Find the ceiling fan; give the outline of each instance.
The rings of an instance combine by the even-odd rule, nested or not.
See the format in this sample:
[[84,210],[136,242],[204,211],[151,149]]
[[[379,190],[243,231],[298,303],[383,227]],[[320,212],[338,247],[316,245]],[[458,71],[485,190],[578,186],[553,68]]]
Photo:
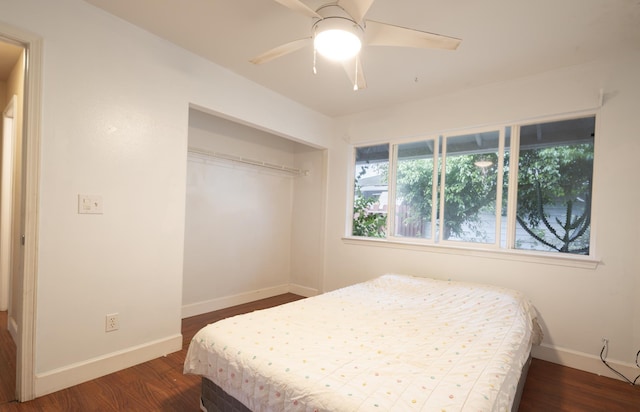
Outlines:
[[359,53],[362,46],[392,46],[454,50],[460,45],[461,39],[363,19],[374,0],[338,0],[321,6],[317,10],[313,10],[299,0],[273,0],[284,6],[312,18],[311,36],[290,42],[269,50],[250,60],[253,64],[262,64],[300,49],[310,44],[314,45],[314,74],[316,52],[332,60],[340,61],[356,90],[366,88],[366,83]]

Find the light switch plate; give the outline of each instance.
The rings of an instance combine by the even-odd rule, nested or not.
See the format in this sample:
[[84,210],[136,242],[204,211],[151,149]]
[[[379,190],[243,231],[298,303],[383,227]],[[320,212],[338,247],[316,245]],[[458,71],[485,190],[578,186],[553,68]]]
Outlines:
[[103,203],[102,196],[98,195],[94,195],[78,194],[78,214],[103,214]]

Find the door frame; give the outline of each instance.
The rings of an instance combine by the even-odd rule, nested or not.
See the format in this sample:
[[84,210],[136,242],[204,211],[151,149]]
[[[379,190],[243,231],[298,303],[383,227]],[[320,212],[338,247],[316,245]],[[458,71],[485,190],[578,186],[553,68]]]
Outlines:
[[23,151],[22,211],[14,211],[14,213],[23,213],[24,221],[22,230],[23,262],[23,276],[14,276],[14,280],[22,279],[22,297],[14,297],[21,301],[18,308],[18,334],[16,368],[16,396],[21,403],[35,398],[35,363],[36,307],[38,248],[38,208],[40,161],[41,133],[42,60],[42,50],[43,42],[40,36],[4,23],[0,21],[0,37],[4,41],[16,43],[25,49],[23,125],[22,131]]

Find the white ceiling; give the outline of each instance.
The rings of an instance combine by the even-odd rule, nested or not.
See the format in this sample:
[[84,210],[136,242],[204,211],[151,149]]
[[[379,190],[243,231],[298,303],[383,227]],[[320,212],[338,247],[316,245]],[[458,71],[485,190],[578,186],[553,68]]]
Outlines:
[[[271,0],[86,0],[86,1],[279,93],[330,116],[338,116],[453,92],[467,88],[529,75],[561,67],[587,62],[608,55],[640,50],[640,0],[376,0],[366,15],[366,19],[462,38],[462,45],[455,51],[383,47],[366,47],[361,54],[368,88],[354,93],[347,76],[341,66],[318,59],[318,75],[312,73],[313,53],[310,47],[258,66],[251,64],[249,59],[280,44],[310,36],[312,19],[296,13]],[[314,9],[332,0],[301,0]]]

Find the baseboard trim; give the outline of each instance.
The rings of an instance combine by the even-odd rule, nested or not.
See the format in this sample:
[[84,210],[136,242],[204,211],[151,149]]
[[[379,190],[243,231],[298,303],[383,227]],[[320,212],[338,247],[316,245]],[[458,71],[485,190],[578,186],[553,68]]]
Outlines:
[[70,365],[44,373],[36,374],[35,379],[35,396],[40,397],[111,373],[178,351],[182,349],[182,335],[178,334],[166,338],[105,355],[82,362]]
[[303,286],[295,284],[290,284],[289,287],[289,292],[298,295],[306,297],[310,297],[315,296],[319,294],[319,291],[316,289]]
[[186,305],[182,306],[182,318],[186,318],[242,304],[249,303],[254,301],[288,293],[290,289],[288,284],[251,291],[229,296],[222,297]]
[[[624,380],[607,368],[602,362],[598,356],[559,347],[543,343],[539,346],[534,346],[532,350],[532,357],[547,361],[599,375],[614,378],[620,380]],[[639,371],[633,364],[626,363],[610,359],[606,359],[608,363],[619,372],[632,379],[638,375]]]

